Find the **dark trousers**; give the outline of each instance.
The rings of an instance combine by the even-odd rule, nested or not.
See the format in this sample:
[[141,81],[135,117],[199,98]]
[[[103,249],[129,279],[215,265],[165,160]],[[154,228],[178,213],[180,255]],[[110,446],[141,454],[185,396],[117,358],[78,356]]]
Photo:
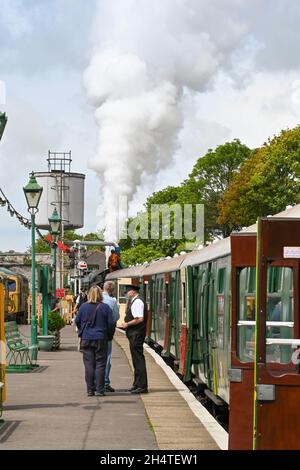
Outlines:
[[137,388],[147,389],[148,387],[147,375],[145,359],[143,351],[143,345],[145,338],[145,334],[140,334],[136,333],[128,336],[128,337],[134,370],[134,379],[133,386]]
[[95,391],[100,392],[104,390],[105,380],[105,374],[107,353],[108,341],[106,340],[81,340],[81,348],[83,355],[83,360],[85,368],[85,379],[88,391]]

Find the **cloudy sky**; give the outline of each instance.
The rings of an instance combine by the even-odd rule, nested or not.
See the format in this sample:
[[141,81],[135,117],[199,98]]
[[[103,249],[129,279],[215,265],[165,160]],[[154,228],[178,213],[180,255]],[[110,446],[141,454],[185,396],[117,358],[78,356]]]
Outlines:
[[[6,104],[0,103],[0,109],[7,112],[9,120],[0,148],[1,167],[0,186],[17,209],[25,216],[26,210],[22,187],[27,181],[29,172],[46,170],[47,151],[73,151],[73,171],[86,173],[85,232],[95,230],[99,223],[107,222],[114,198],[123,194],[132,200],[131,211],[138,210],[148,194],[169,184],[178,184],[187,176],[197,158],[216,145],[238,138],[251,147],[258,146],[281,129],[298,125],[300,118],[300,28],[300,4],[298,0],[11,0],[10,0],[0,0],[0,79],[6,84]],[[25,250],[30,243],[30,233],[1,207],[0,250]]]

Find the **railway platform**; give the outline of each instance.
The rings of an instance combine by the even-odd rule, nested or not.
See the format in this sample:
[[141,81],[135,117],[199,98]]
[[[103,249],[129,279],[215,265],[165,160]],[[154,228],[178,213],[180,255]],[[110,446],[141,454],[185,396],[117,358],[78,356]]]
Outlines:
[[169,449],[202,450],[226,448],[226,433],[215,421],[179,380],[175,375],[147,345],[145,354],[147,363],[150,394],[135,397],[126,391],[132,385],[132,375],[129,350],[126,337],[120,332],[116,333],[113,347],[111,381],[116,391],[103,397],[86,397],[84,374],[81,354],[77,350],[77,337],[73,326],[67,326],[62,331],[62,340],[61,349],[55,352],[40,352],[38,362],[40,367],[30,373],[7,375],[7,398],[4,408],[4,422],[0,427],[0,450],[35,450],[39,449],[50,450],[124,450],[165,450]]

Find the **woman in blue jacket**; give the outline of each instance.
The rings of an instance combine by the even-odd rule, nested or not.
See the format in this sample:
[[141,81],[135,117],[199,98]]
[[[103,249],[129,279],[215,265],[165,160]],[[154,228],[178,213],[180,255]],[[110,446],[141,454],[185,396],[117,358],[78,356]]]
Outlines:
[[85,368],[85,379],[87,387],[87,392],[88,396],[104,396],[106,359],[107,355],[108,341],[112,339],[115,328],[112,312],[110,307],[102,302],[103,298],[101,289],[97,285],[90,288],[88,295],[88,301],[80,306],[75,322],[78,329],[78,335],[81,339],[80,349],[83,354],[83,360]]

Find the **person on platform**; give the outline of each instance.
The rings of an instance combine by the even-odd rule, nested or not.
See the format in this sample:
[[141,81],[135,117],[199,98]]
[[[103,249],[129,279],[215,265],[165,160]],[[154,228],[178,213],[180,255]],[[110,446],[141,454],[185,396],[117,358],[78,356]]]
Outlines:
[[[114,281],[105,281],[103,288],[103,302],[107,304],[111,308],[113,320],[116,326],[116,324],[120,317],[119,312],[119,307],[116,298],[114,297],[115,285]],[[105,376],[105,391],[114,392],[115,390],[110,384],[111,357],[112,349],[112,341],[108,342],[107,358]]]
[[112,249],[108,261],[108,266],[109,272],[112,272],[117,270],[120,269],[120,256],[116,253],[115,249]]
[[81,287],[80,292],[77,297],[75,303],[75,313],[77,314],[79,310],[79,309],[83,303],[87,302],[88,298],[86,289]]
[[108,344],[108,341],[112,339],[115,328],[112,312],[109,306],[103,302],[102,290],[97,286],[92,286],[89,291],[87,302],[82,304],[75,319],[75,322],[78,329],[78,335],[81,340],[80,349],[83,354],[83,361],[85,369],[85,379],[87,387],[87,392],[88,396],[105,396],[105,374]]
[[129,341],[130,349],[134,371],[134,378],[133,385],[129,391],[133,394],[148,393],[148,385],[146,365],[143,349],[143,344],[146,336],[147,314],[147,306],[144,300],[139,296],[139,286],[135,285],[127,285],[125,290],[128,300],[126,311],[125,320],[122,326],[126,331],[126,335]]

